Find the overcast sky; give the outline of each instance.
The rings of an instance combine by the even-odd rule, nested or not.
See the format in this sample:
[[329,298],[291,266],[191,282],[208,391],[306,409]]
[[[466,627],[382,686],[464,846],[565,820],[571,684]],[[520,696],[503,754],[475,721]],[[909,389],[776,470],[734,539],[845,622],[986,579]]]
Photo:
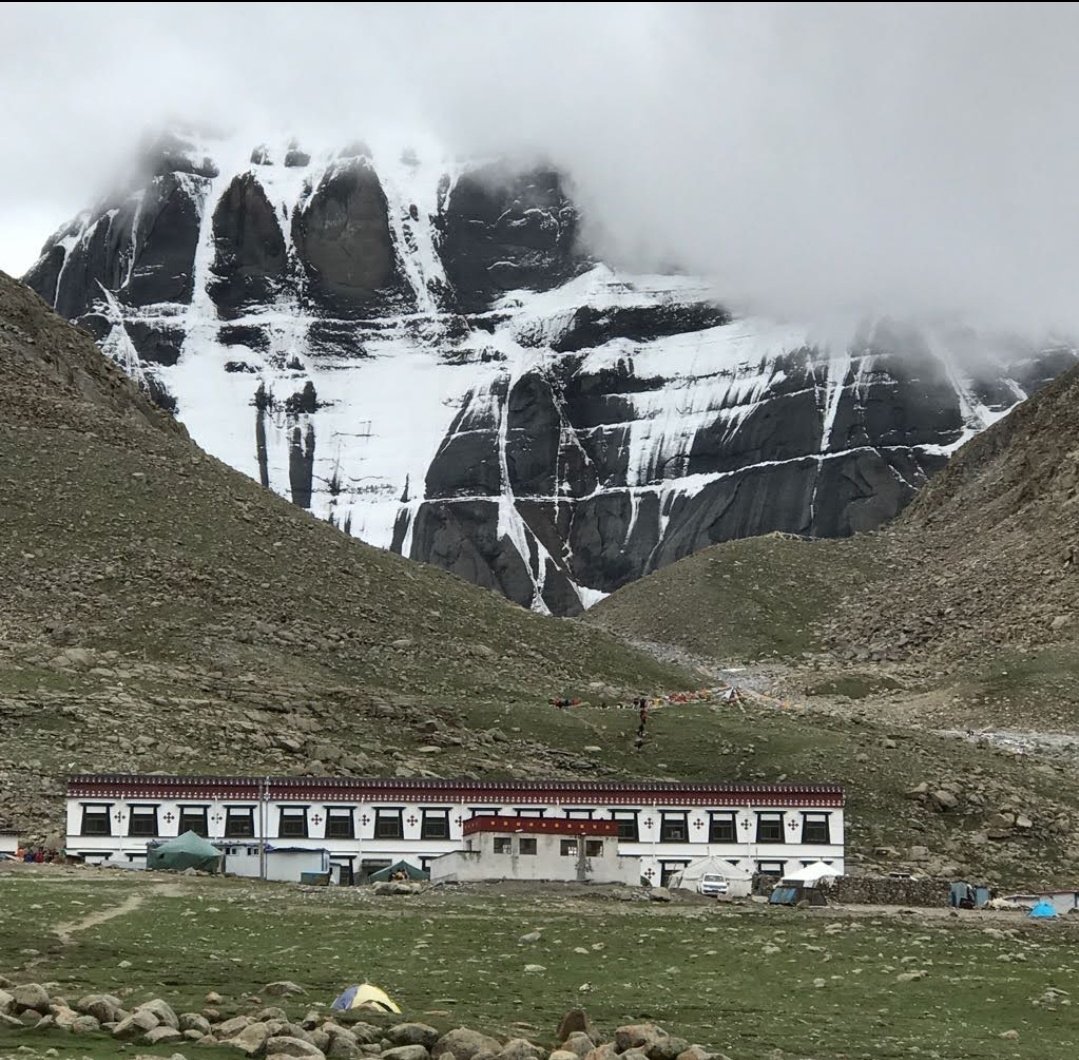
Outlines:
[[770,312],[823,315],[857,309],[966,312],[1021,326],[1079,326],[1079,57],[1079,9],[1062,5],[894,5],[462,4],[446,5],[12,4],[4,4],[0,42],[0,268],[20,274],[52,230],[98,195],[123,165],[143,131],[174,116],[213,121],[248,132],[253,142],[286,128],[318,141],[386,135],[435,137],[452,152],[543,151],[573,175],[596,240],[639,268],[670,260],[715,276],[725,293]]

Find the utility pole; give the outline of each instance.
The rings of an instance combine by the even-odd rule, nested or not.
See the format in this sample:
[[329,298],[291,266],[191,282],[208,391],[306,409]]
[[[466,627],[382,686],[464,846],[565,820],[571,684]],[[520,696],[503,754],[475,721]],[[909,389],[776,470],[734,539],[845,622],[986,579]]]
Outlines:
[[267,806],[269,777],[261,777],[259,783],[259,880],[266,880],[266,846]]

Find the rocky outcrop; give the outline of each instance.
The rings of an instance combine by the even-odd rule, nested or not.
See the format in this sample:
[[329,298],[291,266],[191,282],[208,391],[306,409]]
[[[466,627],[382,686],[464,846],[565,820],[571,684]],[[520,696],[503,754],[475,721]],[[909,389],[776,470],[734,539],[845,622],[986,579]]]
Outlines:
[[80,218],[50,241],[26,280],[65,315],[89,327],[105,349],[214,454],[357,537],[446,569],[537,609],[573,615],[604,593],[715,542],[776,531],[829,538],[876,528],[899,512],[960,444],[1077,360],[1074,349],[942,326],[918,327],[885,320],[856,323],[824,340],[803,326],[733,318],[707,283],[687,276],[623,276],[589,259],[578,243],[579,218],[559,173],[549,167],[443,164],[407,151],[396,157],[373,154],[363,143],[320,154],[292,142],[220,151],[242,165],[222,172],[205,147],[173,138],[147,161],[145,185]]

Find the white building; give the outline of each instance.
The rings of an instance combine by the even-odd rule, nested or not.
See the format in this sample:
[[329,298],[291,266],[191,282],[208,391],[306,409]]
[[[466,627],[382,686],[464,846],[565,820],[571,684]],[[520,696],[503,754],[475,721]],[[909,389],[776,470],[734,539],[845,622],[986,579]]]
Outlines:
[[331,872],[330,853],[324,848],[311,848],[292,846],[279,847],[268,842],[264,851],[258,843],[224,844],[224,873],[251,878],[263,878],[273,881],[300,883],[305,874],[325,874]]
[[491,816],[481,816],[465,820],[462,826],[464,849],[442,855],[431,862],[430,873],[432,882],[457,882],[489,880],[526,880],[638,885],[641,879],[641,858],[619,853],[618,824],[612,820],[585,820]]
[[15,855],[19,848],[19,835],[16,831],[4,829],[0,829],[0,854]]
[[843,872],[844,851],[843,787],[832,784],[768,784],[563,780],[539,781],[476,781],[406,778],[221,777],[137,775],[81,775],[70,778],[67,796],[67,851],[94,862],[116,855],[141,860],[148,839],[172,837],[190,829],[225,847],[229,840],[265,840],[281,845],[328,850],[332,864],[341,866],[342,880],[360,879],[402,858],[427,869],[437,857],[464,848],[464,822],[479,816],[617,822],[619,854],[640,858],[642,878],[658,884],[700,857],[715,856],[745,871],[781,876],[821,859]]

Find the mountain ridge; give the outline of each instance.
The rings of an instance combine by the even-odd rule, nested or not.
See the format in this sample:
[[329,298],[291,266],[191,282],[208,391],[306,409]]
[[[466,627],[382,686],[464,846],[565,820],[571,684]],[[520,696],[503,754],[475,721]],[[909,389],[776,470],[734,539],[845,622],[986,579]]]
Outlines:
[[833,537],[875,528],[899,512],[958,446],[1077,359],[1074,347],[882,319],[850,325],[848,337],[825,344],[805,325],[733,316],[709,283],[689,275],[637,276],[616,272],[580,247],[580,217],[556,168],[450,161],[409,151],[372,153],[362,142],[334,151],[307,151],[294,141],[246,149],[241,142],[171,138],[149,152],[145,180],[62,230],[50,241],[26,280],[64,315],[85,325],[119,363],[180,419],[208,452],[365,541],[449,570],[537,611],[574,615],[616,588],[717,541],[779,531]]

